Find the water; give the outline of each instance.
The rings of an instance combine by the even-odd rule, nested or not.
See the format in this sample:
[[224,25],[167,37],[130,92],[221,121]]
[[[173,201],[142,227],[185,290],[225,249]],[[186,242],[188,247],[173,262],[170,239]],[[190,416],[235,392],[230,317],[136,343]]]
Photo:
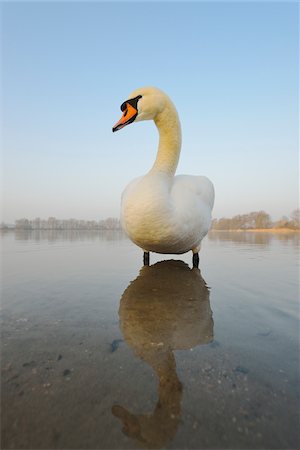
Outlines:
[[142,252],[119,232],[36,232],[3,233],[2,239],[3,249],[2,354],[2,448],[27,449],[112,449],[148,448],[199,449],[223,448],[280,449],[299,448],[299,380],[298,271],[299,234],[232,233],[213,232],[204,240],[200,258],[200,270],[191,269],[191,255],[177,256],[151,255],[151,267],[142,267]]

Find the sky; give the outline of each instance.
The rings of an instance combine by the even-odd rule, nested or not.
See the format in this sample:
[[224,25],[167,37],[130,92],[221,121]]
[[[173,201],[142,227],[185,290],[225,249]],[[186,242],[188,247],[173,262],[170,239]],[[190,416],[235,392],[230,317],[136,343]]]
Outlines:
[[120,117],[120,106],[132,91],[139,87],[152,85],[164,90],[175,103],[182,124],[183,142],[177,174],[205,175],[214,182],[216,197],[213,218],[226,217],[264,209],[274,219],[290,214],[298,205],[298,2],[114,2],[10,2],[1,3],[2,71],[2,127],[3,197],[2,220],[13,223],[16,218],[55,217],[61,219],[75,218],[96,220],[119,215],[121,193],[130,180],[147,172],[154,162],[159,136],[153,122],[141,122],[131,125],[116,133],[112,133],[112,127]]

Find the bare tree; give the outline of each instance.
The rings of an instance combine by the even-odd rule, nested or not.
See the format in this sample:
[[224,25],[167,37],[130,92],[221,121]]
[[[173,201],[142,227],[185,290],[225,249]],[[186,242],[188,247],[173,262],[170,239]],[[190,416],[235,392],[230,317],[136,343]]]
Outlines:
[[291,226],[296,229],[299,229],[300,227],[300,208],[296,209],[291,213]]

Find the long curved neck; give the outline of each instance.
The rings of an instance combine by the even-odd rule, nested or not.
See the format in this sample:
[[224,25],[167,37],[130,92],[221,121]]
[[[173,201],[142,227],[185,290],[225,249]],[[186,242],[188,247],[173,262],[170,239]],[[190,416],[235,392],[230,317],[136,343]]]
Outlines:
[[154,120],[159,132],[159,146],[155,162],[150,172],[157,171],[165,173],[172,176],[174,175],[177,167],[181,148],[181,128],[179,118],[176,110],[173,104],[169,100],[164,109],[156,116]]

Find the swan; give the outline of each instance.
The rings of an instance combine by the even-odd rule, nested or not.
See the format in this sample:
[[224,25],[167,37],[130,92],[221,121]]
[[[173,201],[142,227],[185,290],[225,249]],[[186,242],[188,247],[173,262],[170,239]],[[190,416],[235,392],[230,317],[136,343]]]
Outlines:
[[144,251],[144,264],[149,265],[149,252],[153,252],[165,254],[181,254],[193,251],[193,265],[198,268],[200,245],[202,240],[208,232],[211,224],[211,213],[214,202],[214,188],[212,182],[206,177],[202,176],[180,175],[175,176],[181,148],[181,126],[177,111],[170,98],[160,89],[153,87],[145,87],[134,90],[120,108],[123,113],[121,118],[114,126],[111,131],[115,132],[132,123],[147,120],[154,120],[159,133],[159,144],[156,158],[152,167],[145,175],[135,179],[129,183],[122,194],[121,209],[121,221],[123,229],[132,241]]

